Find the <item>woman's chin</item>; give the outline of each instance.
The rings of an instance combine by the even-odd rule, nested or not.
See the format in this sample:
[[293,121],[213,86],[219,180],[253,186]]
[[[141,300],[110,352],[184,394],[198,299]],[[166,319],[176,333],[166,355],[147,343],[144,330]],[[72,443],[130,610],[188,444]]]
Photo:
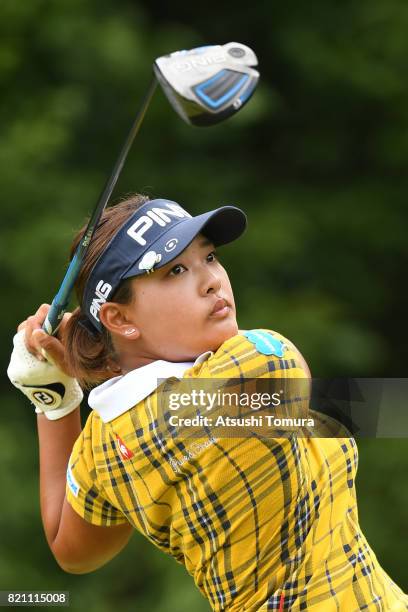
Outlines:
[[157,356],[156,358],[165,360],[178,362],[187,361],[194,361],[200,355],[208,351],[216,352],[224,342],[237,335],[239,330],[236,320],[231,318],[229,321],[223,321],[222,325],[212,326],[210,329],[202,330],[201,334],[191,332],[191,343],[187,338],[180,344],[176,343],[180,338],[175,338],[174,342],[170,343],[173,349]]
[[214,330],[210,333],[206,339],[206,343],[212,346],[205,350],[210,350],[214,351],[218,349],[223,343],[238,334],[238,326],[236,320],[232,320],[228,321],[225,321],[223,325],[220,325],[218,329]]

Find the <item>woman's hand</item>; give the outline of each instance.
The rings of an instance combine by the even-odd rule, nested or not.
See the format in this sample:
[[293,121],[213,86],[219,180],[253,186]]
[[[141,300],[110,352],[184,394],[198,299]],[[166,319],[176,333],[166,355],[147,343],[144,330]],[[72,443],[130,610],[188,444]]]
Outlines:
[[47,361],[54,364],[63,372],[67,375],[71,376],[63,342],[66,326],[71,314],[67,312],[63,317],[56,336],[51,336],[42,330],[42,325],[50,308],[50,304],[42,304],[38,309],[34,315],[30,316],[18,326],[17,331],[25,330],[24,339],[27,350],[40,361]]
[[[14,347],[7,373],[12,384],[28,397],[35,407],[36,414],[43,414],[50,420],[57,420],[67,415],[78,407],[83,397],[82,391],[76,379],[71,376],[63,343],[59,338],[47,335],[41,328],[50,306],[44,303],[34,315],[29,317],[19,325],[18,331],[13,340]],[[63,319],[59,334],[63,334],[70,315],[66,314]]]

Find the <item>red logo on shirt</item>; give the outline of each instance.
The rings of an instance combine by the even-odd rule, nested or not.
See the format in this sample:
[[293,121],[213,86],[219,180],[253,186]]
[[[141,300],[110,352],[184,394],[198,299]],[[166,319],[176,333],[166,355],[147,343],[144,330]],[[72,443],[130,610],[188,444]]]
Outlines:
[[117,443],[119,451],[123,459],[129,459],[134,456],[134,453],[128,448],[127,447],[120,437],[116,434]]

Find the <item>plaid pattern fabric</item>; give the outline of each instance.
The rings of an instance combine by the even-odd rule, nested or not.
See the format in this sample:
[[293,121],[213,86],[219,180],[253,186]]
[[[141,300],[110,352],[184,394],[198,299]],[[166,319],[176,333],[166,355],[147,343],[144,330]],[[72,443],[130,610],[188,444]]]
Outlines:
[[[357,467],[357,449],[353,438],[248,438],[205,438],[182,440],[161,435],[158,429],[158,403],[156,391],[127,412],[105,425],[93,411],[75,445],[70,460],[70,476],[78,488],[67,486],[67,500],[83,518],[96,525],[114,525],[128,521],[156,546],[183,564],[215,611],[311,610],[320,612],[395,611],[408,610],[408,598],[382,569],[359,527],[354,483]],[[207,361],[188,370],[184,376],[208,378],[305,377],[297,351],[279,333],[270,332],[289,347],[281,358],[260,353],[251,341],[240,335],[229,339]]]

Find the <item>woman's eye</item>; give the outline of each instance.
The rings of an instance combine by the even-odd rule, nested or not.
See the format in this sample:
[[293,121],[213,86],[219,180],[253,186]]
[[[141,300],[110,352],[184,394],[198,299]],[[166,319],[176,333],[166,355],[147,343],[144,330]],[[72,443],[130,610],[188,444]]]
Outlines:
[[211,263],[212,262],[217,260],[217,256],[215,251],[213,251],[207,255],[207,261]]
[[185,268],[183,265],[179,264],[177,264],[171,269],[169,274],[172,275],[180,275]]

